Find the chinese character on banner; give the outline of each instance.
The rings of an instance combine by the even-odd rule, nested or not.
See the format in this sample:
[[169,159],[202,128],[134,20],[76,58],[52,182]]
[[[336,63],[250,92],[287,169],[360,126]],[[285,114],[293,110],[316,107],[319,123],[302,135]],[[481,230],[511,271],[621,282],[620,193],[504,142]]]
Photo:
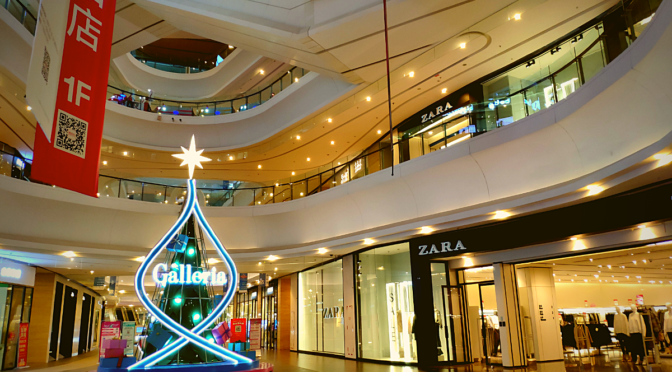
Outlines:
[[18,357],[17,355],[18,362],[17,363],[17,367],[27,367],[27,359],[28,337],[29,323],[20,323],[19,327]]
[[47,2],[42,1],[29,72],[27,98],[31,106],[38,107],[34,112],[40,126],[36,132],[32,170],[33,179],[91,196],[97,196],[99,166],[105,108],[116,0],[54,0]]

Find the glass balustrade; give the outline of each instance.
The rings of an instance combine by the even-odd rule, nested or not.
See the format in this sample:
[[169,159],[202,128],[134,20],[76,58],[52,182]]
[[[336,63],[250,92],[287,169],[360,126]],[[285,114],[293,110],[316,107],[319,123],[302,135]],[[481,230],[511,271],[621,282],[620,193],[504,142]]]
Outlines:
[[0,5],[7,9],[11,15],[23,25],[34,36],[37,22],[37,10],[35,9],[31,10],[27,4],[20,0],[0,0]]
[[131,89],[126,90],[108,85],[107,94],[108,100],[133,109],[165,115],[178,116],[215,116],[235,113],[252,109],[268,101],[278,93],[288,88],[293,84],[299,83],[301,78],[310,72],[300,67],[294,67],[285,74],[267,86],[251,94],[226,100],[214,101],[201,101],[197,102],[166,100],[154,97],[150,94],[141,94]]

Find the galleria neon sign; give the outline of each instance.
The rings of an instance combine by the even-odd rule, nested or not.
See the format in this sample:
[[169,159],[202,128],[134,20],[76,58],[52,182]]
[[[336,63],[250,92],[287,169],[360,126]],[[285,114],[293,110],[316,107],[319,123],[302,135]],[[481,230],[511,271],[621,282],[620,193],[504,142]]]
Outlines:
[[222,271],[217,272],[216,268],[212,267],[209,271],[205,271],[193,270],[191,265],[178,264],[172,264],[171,266],[173,270],[167,271],[168,267],[166,264],[160,263],[155,266],[152,272],[152,278],[155,284],[164,288],[168,284],[192,284],[197,285],[201,284],[220,285],[226,285],[227,281],[226,273]]

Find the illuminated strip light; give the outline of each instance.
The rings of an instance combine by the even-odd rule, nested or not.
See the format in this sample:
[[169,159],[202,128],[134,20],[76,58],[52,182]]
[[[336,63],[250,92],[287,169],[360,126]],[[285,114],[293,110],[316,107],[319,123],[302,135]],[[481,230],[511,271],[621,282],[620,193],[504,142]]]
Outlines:
[[473,105],[469,105],[467,106],[461,107],[457,109],[444,114],[442,119],[436,122],[431,125],[424,128],[414,135],[422,134],[422,133],[431,129],[438,125],[443,123],[448,120],[454,117],[467,114],[473,111]]
[[454,140],[448,143],[447,143],[446,147],[449,147],[456,144],[461,142],[467,139],[471,138],[471,136],[466,133],[464,133],[466,134],[462,137]]
[[[128,368],[130,370],[148,368],[162,360],[191,341],[225,360],[231,361],[234,365],[241,363],[252,364],[252,360],[210,342],[198,335],[214,322],[224,311],[231,301],[238,285],[238,274],[231,258],[219,241],[204,217],[195,197],[196,191],[195,180],[191,178],[188,182],[188,195],[183,211],[177,221],[148,255],[137,271],[135,279],[135,286],[140,289],[137,296],[151,314],[170,330],[182,336],[176,341],[162,348],[146,358],[139,361]],[[151,263],[171,240],[192,213],[195,213],[201,225],[223,259],[231,278],[231,284],[222,300],[205,319],[192,329],[188,330],[181,325],[165,315],[148,297],[144,285],[144,278]]]

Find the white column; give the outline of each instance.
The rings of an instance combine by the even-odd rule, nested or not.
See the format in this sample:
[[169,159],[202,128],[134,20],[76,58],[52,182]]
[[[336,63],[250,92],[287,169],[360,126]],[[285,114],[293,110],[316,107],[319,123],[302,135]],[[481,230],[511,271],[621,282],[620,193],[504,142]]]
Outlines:
[[342,262],[344,307],[343,310],[344,323],[345,327],[344,343],[345,357],[349,359],[356,359],[357,355],[356,332],[355,307],[355,292],[354,269],[354,255],[351,254],[344,257]]
[[520,304],[526,333],[532,333],[532,342],[528,339],[528,345],[532,343],[536,362],[564,360],[557,308],[556,294],[553,277],[553,269],[546,267],[526,267],[517,271]]
[[515,269],[514,265],[498,263],[493,265],[494,269],[494,274],[499,327],[503,367],[507,368],[514,367],[522,367],[527,365],[527,359],[525,353],[521,330],[522,326],[517,293],[517,284],[515,278]]

